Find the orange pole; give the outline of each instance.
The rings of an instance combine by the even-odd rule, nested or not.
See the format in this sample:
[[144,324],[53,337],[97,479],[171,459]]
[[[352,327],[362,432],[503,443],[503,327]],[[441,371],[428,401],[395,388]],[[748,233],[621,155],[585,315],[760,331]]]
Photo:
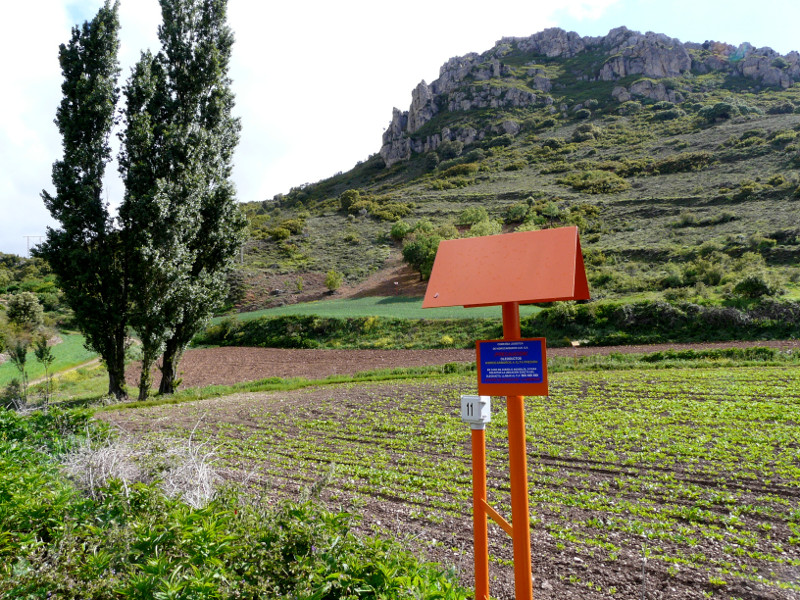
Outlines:
[[[533,600],[531,551],[530,540],[530,521],[528,497],[527,462],[527,451],[524,404],[522,396],[507,396],[507,411],[509,442],[509,459],[511,498],[515,584],[515,600]],[[519,304],[514,302],[502,304],[503,330],[505,340],[516,340],[521,339],[519,311]]]
[[488,520],[485,507],[487,497],[486,482],[485,429],[481,428],[471,430],[473,470],[473,502],[474,524],[474,555],[475,577],[475,600],[489,600],[489,567],[488,544]]

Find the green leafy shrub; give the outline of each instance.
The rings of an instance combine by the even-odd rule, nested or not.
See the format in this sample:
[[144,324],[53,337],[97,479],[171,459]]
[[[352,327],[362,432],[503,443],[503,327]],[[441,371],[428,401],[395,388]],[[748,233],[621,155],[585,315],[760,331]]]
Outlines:
[[780,288],[772,282],[762,273],[753,273],[745,277],[736,284],[733,289],[734,294],[743,298],[750,299],[758,299],[764,297],[774,296],[780,292]]
[[461,176],[468,176],[477,172],[480,166],[475,163],[465,163],[452,166],[446,169],[439,174],[439,178],[449,178]]
[[487,210],[484,206],[474,206],[465,208],[458,216],[456,219],[456,225],[463,226],[469,226],[488,219],[489,217]]
[[739,114],[739,110],[737,106],[728,102],[719,102],[713,105],[706,106],[699,110],[698,115],[709,123],[713,123],[720,120],[730,119],[730,118]]
[[626,101],[619,106],[618,111],[619,115],[631,115],[635,114],[639,112],[643,109],[641,102],[637,101]]
[[344,277],[343,273],[339,272],[334,269],[330,269],[326,274],[325,283],[326,288],[330,291],[333,292],[339,289],[343,282]]
[[502,226],[500,222],[488,218],[472,225],[467,233],[467,237],[473,237],[495,235],[502,233]]
[[747,200],[755,196],[760,191],[761,187],[758,183],[752,180],[746,179],[739,182],[739,187],[733,197],[739,201]]
[[117,479],[97,488],[91,498],[82,495],[59,471],[53,460],[88,435],[102,439],[103,430],[85,414],[53,410],[24,419],[10,412],[0,412],[0,566],[0,596],[12,598],[127,598],[138,600],[157,598],[326,598],[330,600],[361,597],[367,588],[373,598],[425,597],[446,600],[466,600],[468,592],[438,566],[418,560],[396,542],[354,533],[357,518],[350,514],[329,512],[310,502],[284,502],[270,506],[257,500],[240,498],[233,488],[224,489],[206,507],[195,509],[165,495],[157,488],[139,483],[129,486]]
[[687,172],[700,170],[712,163],[714,158],[713,154],[707,151],[699,151],[695,152],[686,152],[673,155],[666,157],[655,162],[652,166],[653,171],[663,174]]
[[602,136],[602,129],[599,127],[591,123],[586,123],[578,126],[573,132],[571,139],[574,142],[581,142],[598,139]]
[[340,207],[342,210],[349,211],[350,207],[353,203],[358,201],[361,197],[360,191],[353,189],[349,189],[342,193],[339,197]]
[[373,217],[385,221],[395,221],[401,218],[409,215],[413,213],[413,209],[411,205],[400,202],[386,201],[384,202],[377,202],[371,207],[370,214]]
[[44,321],[44,311],[37,297],[34,293],[24,291],[12,295],[9,299],[7,309],[7,319],[12,323],[24,328],[33,329],[41,325]]
[[280,241],[288,239],[291,235],[291,231],[282,227],[278,227],[271,230],[270,234],[273,240]]
[[518,223],[523,222],[528,212],[528,205],[521,203],[516,203],[506,208],[505,215],[505,223]]
[[611,172],[599,170],[588,170],[590,171],[575,172],[571,173],[565,177],[557,180],[558,183],[567,185],[578,191],[595,194],[617,193],[627,189],[631,186],[626,180]]
[[440,159],[443,160],[451,159],[461,155],[464,146],[462,142],[458,141],[450,141],[448,140],[441,143],[437,149],[437,153]]
[[390,233],[391,238],[397,241],[402,241],[406,236],[413,228],[407,223],[401,220],[397,220],[392,226]]
[[513,144],[514,139],[511,134],[506,133],[492,138],[485,142],[485,146],[488,148],[503,147],[507,147]]
[[420,273],[421,279],[426,280],[430,275],[438,247],[441,238],[436,234],[422,234],[416,236],[405,243],[402,250],[404,260]]
[[791,102],[781,102],[783,103],[774,104],[767,109],[767,113],[771,115],[784,114],[792,114],[795,110],[795,105]]
[[453,223],[448,222],[442,224],[436,228],[435,233],[443,239],[455,239],[459,237],[459,231]]
[[653,111],[661,111],[670,110],[675,108],[675,104],[671,102],[667,101],[659,101],[651,106]]
[[548,148],[553,150],[557,150],[565,146],[566,142],[560,138],[547,138],[542,143],[542,148]]
[[667,121],[677,119],[684,116],[686,114],[682,109],[673,108],[669,110],[663,110],[656,112],[651,116],[652,120],[657,121]]
[[573,165],[570,164],[564,161],[554,161],[543,167],[540,171],[541,174],[554,174],[567,172],[573,169]]
[[440,158],[436,152],[428,152],[424,158],[426,170],[430,171],[435,170],[438,166],[440,162]]
[[294,219],[288,219],[281,222],[278,227],[287,229],[294,235],[298,235],[302,233],[304,229],[305,225],[305,219],[296,218]]

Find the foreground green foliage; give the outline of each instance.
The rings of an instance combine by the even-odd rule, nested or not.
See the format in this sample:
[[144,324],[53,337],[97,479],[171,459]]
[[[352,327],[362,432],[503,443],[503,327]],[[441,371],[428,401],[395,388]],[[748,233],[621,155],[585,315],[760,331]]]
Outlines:
[[255,501],[242,501],[230,490],[201,509],[193,509],[142,483],[129,488],[119,480],[95,491],[92,498],[83,495],[62,476],[53,460],[70,449],[80,435],[93,428],[86,413],[51,412],[23,419],[10,412],[0,412],[0,594],[8,598],[137,598],[177,598],[184,599],[288,597],[311,599],[419,597],[433,599],[462,599],[467,594],[433,565],[424,564],[392,542],[355,535],[352,531],[354,515],[329,512],[310,503],[284,503],[270,507]]

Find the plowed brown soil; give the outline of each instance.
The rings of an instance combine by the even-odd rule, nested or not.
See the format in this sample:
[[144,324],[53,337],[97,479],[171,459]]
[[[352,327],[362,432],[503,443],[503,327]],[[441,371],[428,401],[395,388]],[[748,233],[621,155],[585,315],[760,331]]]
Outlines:
[[[370,370],[445,364],[453,362],[467,363],[475,360],[475,351],[471,349],[400,350],[321,350],[226,347],[220,348],[188,350],[178,366],[183,388],[210,385],[221,385],[257,380],[269,377],[300,377],[316,379],[338,374],[353,374]],[[800,347],[800,340],[787,341],[726,342],[716,343],[562,348],[547,349],[550,356],[581,356],[616,353],[648,353],[663,350],[765,346],[787,349]],[[139,366],[133,363],[126,373],[127,384],[135,386],[138,382]]]

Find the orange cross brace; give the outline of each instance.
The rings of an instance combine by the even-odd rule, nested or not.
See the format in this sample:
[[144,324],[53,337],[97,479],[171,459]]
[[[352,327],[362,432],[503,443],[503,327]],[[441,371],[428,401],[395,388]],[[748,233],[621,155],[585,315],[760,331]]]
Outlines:
[[511,524],[510,524],[497,512],[485,501],[482,501],[484,509],[489,517],[507,533],[513,540],[513,529]]

